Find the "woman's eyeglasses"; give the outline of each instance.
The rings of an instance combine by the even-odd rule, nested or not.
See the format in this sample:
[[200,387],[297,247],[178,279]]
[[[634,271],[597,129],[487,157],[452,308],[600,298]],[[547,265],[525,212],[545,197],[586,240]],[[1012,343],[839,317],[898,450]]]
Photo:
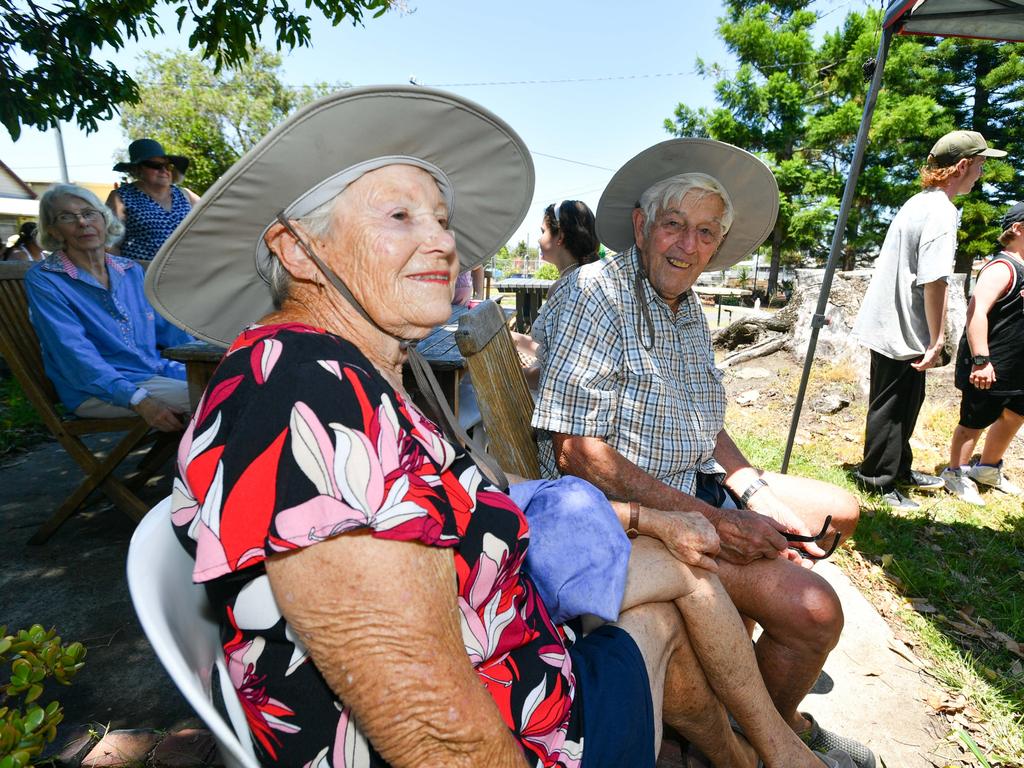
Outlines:
[[89,224],[94,223],[99,220],[102,216],[100,212],[94,209],[85,209],[79,212],[64,212],[57,214],[55,218],[58,223],[63,224],[72,224],[76,223],[80,220],[85,223]]
[[152,170],[165,171],[171,171],[173,164],[168,162],[150,161],[144,161],[139,164]]

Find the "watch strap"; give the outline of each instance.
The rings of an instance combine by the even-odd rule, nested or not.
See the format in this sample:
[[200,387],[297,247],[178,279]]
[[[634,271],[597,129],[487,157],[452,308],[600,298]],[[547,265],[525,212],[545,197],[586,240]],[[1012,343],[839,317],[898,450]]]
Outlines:
[[768,485],[768,483],[763,478],[758,477],[744,490],[739,499],[741,504],[746,505],[750,498],[760,489]]
[[629,502],[630,516],[629,523],[626,534],[629,539],[635,539],[639,534],[638,526],[640,515],[640,504],[635,501]]

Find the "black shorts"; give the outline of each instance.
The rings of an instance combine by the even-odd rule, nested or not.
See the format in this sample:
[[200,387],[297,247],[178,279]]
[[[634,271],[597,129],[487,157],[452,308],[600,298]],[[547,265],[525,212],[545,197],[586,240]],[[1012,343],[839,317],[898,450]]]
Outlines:
[[625,630],[611,625],[603,625],[580,640],[569,649],[578,691],[582,694],[584,734],[582,768],[655,768],[654,739],[654,714],[650,685],[644,660],[634,640]]
[[980,390],[973,386],[969,386],[962,389],[962,396],[960,408],[960,425],[969,429],[984,429],[996,422],[1005,408],[1019,415],[1024,415],[1024,395],[1005,395]]

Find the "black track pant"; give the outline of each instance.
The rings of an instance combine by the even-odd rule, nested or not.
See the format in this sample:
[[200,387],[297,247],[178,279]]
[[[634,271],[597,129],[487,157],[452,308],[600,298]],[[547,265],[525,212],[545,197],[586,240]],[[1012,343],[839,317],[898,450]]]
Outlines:
[[925,373],[911,368],[912,360],[896,360],[871,350],[870,387],[863,460],[856,477],[865,485],[886,492],[893,489],[897,480],[908,476],[912,466],[913,457],[910,441],[925,395]]

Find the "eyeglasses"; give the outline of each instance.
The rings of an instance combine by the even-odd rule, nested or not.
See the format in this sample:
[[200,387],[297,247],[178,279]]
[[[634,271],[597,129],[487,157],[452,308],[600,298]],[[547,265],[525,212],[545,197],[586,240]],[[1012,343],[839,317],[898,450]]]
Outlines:
[[174,165],[168,162],[150,161],[144,161],[139,164],[152,170],[165,171],[170,171]]
[[[830,524],[833,516],[829,515],[825,518],[821,531],[816,536],[806,535],[808,536],[787,532],[783,532],[783,536],[790,542],[801,542],[805,543],[814,542],[819,542],[827,537]],[[835,551],[839,544],[841,537],[841,533],[837,531],[831,544],[825,553],[819,556],[812,555],[801,548],[791,547],[799,553],[804,559],[819,560],[827,558]]]
[[716,245],[721,242],[724,236],[720,227],[716,224],[704,224],[693,227],[685,218],[674,216],[668,216],[664,219],[660,218],[655,221],[655,225],[667,232],[672,238],[684,236],[692,229],[698,240],[705,245]]
[[64,212],[57,214],[55,218],[58,223],[63,224],[72,224],[76,223],[80,220],[85,223],[89,224],[94,223],[102,217],[101,213],[94,209],[85,209],[78,212]]

